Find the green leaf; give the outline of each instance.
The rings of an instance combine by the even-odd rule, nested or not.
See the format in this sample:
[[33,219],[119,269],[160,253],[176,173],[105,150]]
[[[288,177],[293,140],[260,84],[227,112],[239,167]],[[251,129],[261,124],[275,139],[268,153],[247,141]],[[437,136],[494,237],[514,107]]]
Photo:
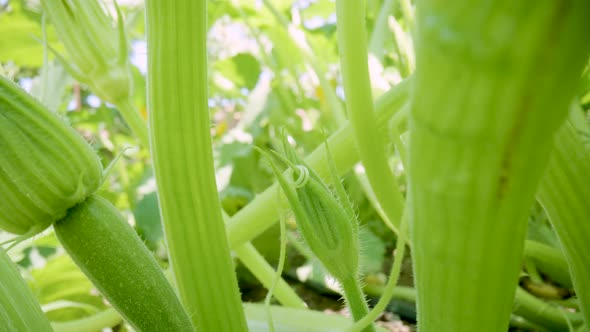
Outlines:
[[233,82],[238,89],[245,88],[251,90],[255,87],[261,72],[261,68],[259,62],[253,55],[245,53],[241,53],[232,57],[215,63],[214,68],[220,72],[223,76]]
[[60,309],[49,311],[47,314],[51,321],[63,321],[81,318],[89,315],[89,308],[93,308],[96,310],[101,310],[107,307],[91,283],[71,260],[67,255],[59,255],[50,259],[44,267],[32,270],[29,285],[41,304],[50,307],[58,307],[57,304],[66,303],[71,303]]
[[336,44],[336,26],[333,24],[328,24],[316,30],[306,34],[307,38],[309,42],[313,47],[316,52],[321,50],[321,57],[318,57],[321,62],[325,64],[332,63],[336,63],[339,61]]
[[134,213],[137,231],[141,238],[145,240],[148,247],[153,248],[157,247],[158,243],[163,240],[164,235],[160,219],[157,196],[155,191],[144,196],[137,204]]
[[327,0],[319,0],[321,1],[316,1],[309,6],[305,9],[301,11],[301,15],[304,20],[307,20],[316,18],[320,18],[326,20],[330,17],[328,16],[335,14],[335,2]]
[[219,152],[220,152],[219,159],[220,163],[219,166],[224,166],[230,164],[234,158],[242,157],[246,157],[252,154],[252,149],[251,144],[237,141],[230,142],[232,143],[222,145]]
[[294,68],[298,65],[303,63],[303,57],[301,51],[293,41],[291,36],[287,32],[286,30],[279,27],[274,26],[265,31],[265,32],[271,40],[274,46],[272,55],[276,60],[279,67],[287,69],[290,68]]
[[[0,14],[0,46],[0,62],[7,62],[11,61],[20,66],[41,67],[43,60],[43,46],[36,38],[40,40],[42,37],[41,25],[30,17],[22,8],[20,2],[10,1],[12,11],[4,12]],[[59,42],[53,30],[48,27],[47,32],[48,43],[53,45]]]

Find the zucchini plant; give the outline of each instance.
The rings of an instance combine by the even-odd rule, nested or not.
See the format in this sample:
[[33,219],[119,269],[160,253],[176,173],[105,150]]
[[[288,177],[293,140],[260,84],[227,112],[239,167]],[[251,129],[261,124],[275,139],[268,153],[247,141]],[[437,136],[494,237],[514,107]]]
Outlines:
[[554,134],[564,120],[588,55],[584,27],[590,7],[587,1],[497,2],[489,6],[473,7],[462,2],[422,1],[417,10],[416,65],[410,120],[410,136],[409,163],[414,267],[418,293],[418,310],[422,331],[497,331],[506,329],[519,271],[526,229],[526,219],[539,182],[547,165],[552,148]]
[[[194,330],[174,291],[157,263],[141,241],[120,215],[107,201],[93,195],[100,185],[103,177],[102,166],[92,148],[73,130],[8,79],[0,77],[0,108],[3,130],[2,142],[4,154],[2,161],[3,207],[2,212],[3,228],[17,234],[23,234],[12,240],[16,242],[37,234],[53,224],[58,238],[77,264],[115,308],[119,309],[130,324],[142,331],[156,331],[169,328],[179,331],[189,331]],[[5,269],[6,281],[15,284],[15,294],[7,293],[7,302],[22,301],[27,315],[40,314],[39,306],[31,306],[31,297],[12,267],[8,265]],[[9,331],[33,331],[40,326],[35,318],[19,318],[18,305],[2,305],[7,310],[4,314]],[[18,292],[24,293],[22,300],[17,300]],[[51,330],[46,322],[45,330]],[[4,264],[9,261],[4,255]]]
[[[494,1],[384,0],[241,1],[149,0],[139,5],[98,0],[44,0],[28,2],[12,0],[0,2],[0,36],[10,30],[34,56],[22,56],[7,37],[0,40],[0,167],[0,331],[97,331],[108,328],[119,331],[383,331],[388,325],[377,318],[390,309],[419,331],[584,331],[590,323],[589,221],[588,199],[590,79],[588,31],[590,4],[587,0]],[[330,316],[316,311],[328,308],[309,296],[335,300],[334,308],[346,307],[352,317]],[[245,303],[258,300],[247,284],[253,281],[269,291],[264,305]],[[40,37],[27,45],[31,30]]]

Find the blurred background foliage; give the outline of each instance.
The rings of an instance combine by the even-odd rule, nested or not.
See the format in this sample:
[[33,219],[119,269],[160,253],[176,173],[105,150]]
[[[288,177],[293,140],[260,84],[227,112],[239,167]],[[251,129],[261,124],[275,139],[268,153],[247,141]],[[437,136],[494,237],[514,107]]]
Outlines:
[[[215,0],[208,2],[209,99],[217,181],[222,207],[232,216],[272,183],[274,177],[270,168],[253,147],[272,148],[280,128],[287,128],[301,154],[307,154],[323,142],[324,138],[340,126],[345,117],[335,32],[335,2],[331,0]],[[33,94],[39,95],[42,84],[41,74],[46,74],[47,106],[66,120],[88,140],[99,154],[105,167],[122,154],[100,191],[101,195],[113,202],[125,215],[163,266],[168,266],[163,231],[160,224],[154,176],[148,150],[141,148],[115,107],[102,101],[85,86],[76,82],[43,46],[41,0],[0,0],[0,63],[6,73]],[[105,309],[107,305],[91,284],[64,253],[51,230],[15,247],[10,254],[19,265],[52,321],[64,321],[89,316]],[[411,54],[411,37],[398,0],[367,0],[367,28],[370,35],[370,67],[374,96],[378,97],[410,73],[407,54]],[[391,265],[395,236],[385,225],[365,194],[357,176],[353,172],[342,178],[362,224],[362,269],[368,294],[378,295]],[[289,247],[285,277],[314,310],[341,310],[340,298],[332,282],[298,237],[293,218],[284,210],[289,226]],[[150,113],[145,101],[146,48],[143,3],[138,0],[120,1],[130,45],[134,88],[133,103],[145,119]],[[415,310],[412,302],[395,300],[389,308],[396,314],[389,313],[382,318],[391,330],[409,331],[415,321]],[[536,206],[530,216],[530,238],[557,249],[559,245],[541,208]],[[267,292],[248,271],[236,262],[244,301],[261,301]],[[253,242],[271,264],[276,264],[278,249],[278,228],[271,228]],[[571,285],[557,285],[550,277],[535,269],[535,274],[542,276],[540,282],[565,290],[559,300],[567,299]],[[57,51],[63,50],[49,21],[45,33],[47,43]],[[581,99],[586,108],[590,107],[590,74],[587,69]],[[410,259],[406,256],[401,279],[401,285],[412,286]],[[400,183],[405,183],[401,162],[392,147],[392,164],[397,168]],[[113,1],[105,1],[105,8],[114,15]],[[124,331],[130,329],[121,323],[113,330]],[[9,234],[0,234],[0,239],[9,239]],[[402,318],[409,324],[393,323]],[[535,263],[531,261],[528,269],[535,268]]]
[[[233,215],[273,182],[274,177],[270,168],[252,146],[268,149],[274,147],[275,135],[280,128],[287,128],[303,155],[311,151],[339,126],[332,108],[335,101],[341,113],[344,106],[339,78],[335,26],[335,3],[329,0],[307,1],[209,1],[209,101],[218,187],[223,208],[229,215]],[[0,5],[0,60],[5,72],[33,94],[41,89],[43,70],[47,75],[51,99],[47,104],[82,134],[98,152],[105,167],[122,154],[100,192],[123,212],[163,266],[167,266],[163,232],[160,224],[154,176],[148,150],[140,147],[115,107],[102,101],[85,86],[77,83],[43,45],[42,8],[39,0],[1,0]],[[36,294],[52,320],[63,321],[89,316],[108,306],[59,246],[52,232],[21,244],[9,253],[23,269]],[[318,262],[313,259],[297,236],[294,220],[284,211],[290,226],[290,241],[286,277],[310,304],[312,308],[340,310],[339,296]],[[395,237],[382,223],[353,176],[346,176],[345,182],[363,223],[363,272],[380,283],[385,280],[384,271],[388,271]],[[130,43],[134,85],[134,104],[146,119],[148,114],[145,85],[146,49],[143,5],[141,1],[118,1],[125,16],[126,29]],[[395,67],[397,61],[392,41],[383,44],[383,62],[375,61],[379,81],[387,81],[375,91],[381,94],[402,78]],[[238,264],[237,270],[245,301],[261,301],[267,292],[247,269]],[[271,264],[276,264],[278,249],[278,228],[272,228],[253,242]],[[49,21],[45,33],[47,43],[59,53],[63,49]],[[371,30],[383,1],[370,0],[367,27]],[[114,15],[113,1],[105,1],[105,8]]]

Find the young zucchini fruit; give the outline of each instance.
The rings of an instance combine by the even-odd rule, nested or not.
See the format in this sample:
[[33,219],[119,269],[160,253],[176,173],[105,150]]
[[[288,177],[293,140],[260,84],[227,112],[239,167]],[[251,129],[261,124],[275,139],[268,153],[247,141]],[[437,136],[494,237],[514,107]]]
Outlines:
[[[61,120],[15,84],[4,77],[0,78],[0,167],[0,228],[21,235],[21,239],[32,236],[53,224],[57,235],[74,260],[103,294],[131,325],[140,331],[192,331],[193,327],[179,300],[155,260],[139,238],[114,207],[105,200],[92,195],[102,183],[103,171],[98,156],[83,138]],[[10,326],[0,331],[11,330],[20,323],[18,319],[11,319],[16,312],[10,311],[13,297],[8,295],[0,299],[2,305],[7,316],[4,322]],[[0,264],[0,272],[16,274],[13,270],[6,272]],[[15,291],[25,294],[21,289],[17,284]],[[45,331],[40,327],[34,331]],[[9,281],[17,279],[7,277]]]
[[31,236],[43,230],[66,215],[67,210],[83,200],[97,189],[102,182],[102,165],[97,155],[90,145],[74,130],[9,79],[0,76],[0,189],[0,228],[15,234]]
[[564,120],[588,54],[587,26],[590,3],[586,0],[496,1],[424,0],[417,3],[416,64],[410,121],[409,186],[410,214],[415,277],[417,292],[418,325],[421,332],[494,332],[507,330],[520,268],[528,215],[537,187],[549,160],[554,134]]
[[139,331],[176,331],[174,332],[194,331],[191,322],[172,288],[154,258],[134,231],[115,208],[106,199],[93,195],[70,210],[67,216],[54,224],[56,235],[74,261],[108,300],[122,315],[126,321]]
[[47,318],[42,311],[36,299],[33,294],[4,250],[0,246],[0,331],[7,332],[48,332],[53,331]]

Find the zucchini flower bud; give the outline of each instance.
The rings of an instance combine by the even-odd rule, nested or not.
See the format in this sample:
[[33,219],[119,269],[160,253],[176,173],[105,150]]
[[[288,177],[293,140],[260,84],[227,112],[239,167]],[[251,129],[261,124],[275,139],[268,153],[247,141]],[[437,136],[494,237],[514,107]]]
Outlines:
[[358,224],[351,205],[347,197],[337,197],[323,180],[298,156],[293,148],[284,138],[283,143],[286,157],[274,153],[288,165],[291,179],[287,179],[267,156],[295,216],[302,237],[316,256],[322,263],[330,274],[339,281],[357,277],[359,268],[359,247]]
[[113,19],[98,0],[43,0],[42,5],[52,23],[69,56],[69,60],[64,60],[62,56],[54,52],[71,75],[79,81],[87,85],[102,99],[114,104],[119,104],[123,101],[127,101],[132,92],[132,82],[128,54],[128,46],[121,12],[117,6],[117,23]]
[[0,76],[0,228],[15,234],[31,236],[43,230],[66,215],[67,210],[82,201],[99,188],[102,182],[102,165],[97,155],[90,145],[73,129],[7,78]]

